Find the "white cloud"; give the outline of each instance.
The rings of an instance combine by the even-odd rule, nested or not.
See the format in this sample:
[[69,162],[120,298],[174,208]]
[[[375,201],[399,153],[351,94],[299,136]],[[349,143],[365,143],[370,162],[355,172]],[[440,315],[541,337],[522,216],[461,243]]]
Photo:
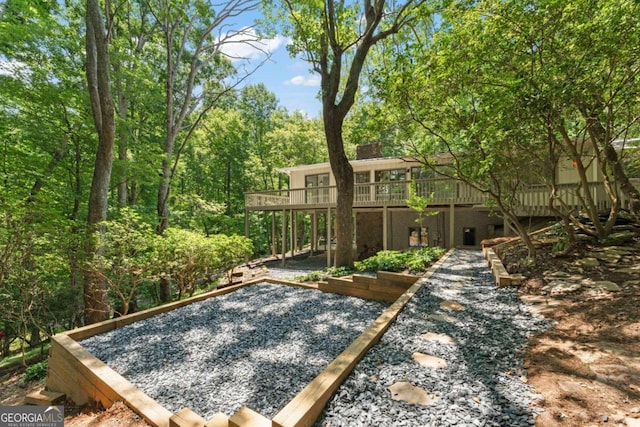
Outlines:
[[246,27],[237,32],[229,33],[224,37],[217,40],[222,44],[220,48],[222,53],[228,57],[232,62],[247,60],[258,59],[266,55],[273,53],[283,45],[289,43],[289,39],[279,35],[271,39],[260,39],[252,27]]
[[314,87],[320,86],[321,81],[320,76],[314,75],[306,76],[298,75],[286,81],[285,80],[285,85],[304,86],[316,86]]

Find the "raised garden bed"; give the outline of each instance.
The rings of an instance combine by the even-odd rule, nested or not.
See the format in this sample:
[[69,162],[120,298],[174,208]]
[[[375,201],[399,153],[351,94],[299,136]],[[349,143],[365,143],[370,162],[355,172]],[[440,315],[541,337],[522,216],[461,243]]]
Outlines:
[[[271,375],[275,385],[294,394],[301,389],[298,395],[285,395],[274,403],[259,390],[246,393],[251,398],[229,417],[222,412],[198,414],[188,409],[177,410],[175,404],[170,410],[151,397],[84,348],[77,342],[95,335],[98,347],[120,346],[120,343],[109,344],[106,332],[129,325],[134,329],[143,328],[143,321],[160,324],[157,315],[176,316],[169,311],[184,307],[193,312],[199,312],[197,303],[215,297],[221,297],[235,291],[240,291],[257,296],[261,293],[259,282],[284,283],[280,281],[266,279],[234,286],[155,309],[142,312],[61,334],[53,338],[50,356],[50,368],[47,384],[49,390],[62,392],[79,404],[94,401],[107,407],[120,399],[141,415],[152,425],[193,425],[194,420],[204,426],[206,416],[210,421],[207,425],[233,426],[265,424],[287,426],[309,425],[315,420],[330,397],[368,349],[378,340],[416,290],[420,288],[438,265],[434,265],[426,276],[410,287],[365,330],[355,338],[375,316],[373,315],[359,327],[351,327],[353,333],[343,342],[336,344],[334,353],[339,353],[340,348],[347,348],[339,354],[327,354],[308,363],[320,351],[312,349],[299,351],[304,361],[285,360],[266,362],[291,368],[297,367],[301,381],[296,387],[288,383],[291,372]],[[261,310],[262,321],[271,317],[275,319],[292,316],[291,306],[271,307],[256,307],[257,300],[252,303],[253,310],[237,306],[242,316],[251,317]],[[173,379],[174,388],[164,387],[168,393],[198,395],[197,385],[180,382],[185,379],[176,374]],[[304,321],[318,330],[335,328],[336,315],[322,318],[309,317]],[[262,357],[269,346],[268,338],[252,350],[243,349],[244,357]],[[298,342],[310,332],[286,330],[286,334],[292,334],[290,342]],[[190,358],[188,345],[174,351],[186,361]],[[217,362],[216,350],[222,343],[213,343],[210,347],[210,361]],[[137,338],[143,348],[150,347],[152,343],[144,334]],[[242,340],[251,340],[253,326],[241,332]],[[310,371],[303,375],[299,372],[306,364],[315,365],[316,372]],[[221,365],[244,364],[232,359],[219,360]],[[228,318],[225,325],[213,325],[214,329],[234,326]],[[223,345],[230,355],[234,354],[232,342]],[[199,398],[207,400],[210,392],[204,390]],[[172,365],[182,361],[167,362],[167,370],[171,373]],[[258,412],[254,410],[259,404],[261,397],[265,404]],[[377,304],[378,312],[384,308],[379,303],[369,302],[364,305]],[[325,303],[332,301],[328,294],[323,294]],[[283,342],[271,342],[272,346],[286,345]],[[298,287],[315,288],[315,286],[294,284]],[[240,376],[252,376],[251,372],[242,373],[240,368]],[[303,298],[295,296],[301,307]],[[186,407],[194,398],[183,401]],[[286,288],[294,295],[296,288]],[[190,334],[188,327],[181,333]],[[208,378],[214,383],[220,379]],[[289,352],[295,353],[296,349],[292,347]],[[314,289],[303,292],[319,292]],[[225,376],[224,369],[218,375]],[[232,378],[230,384],[238,383]],[[206,365],[201,365],[203,370],[207,370]],[[349,311],[342,307],[338,311]],[[151,371],[150,366],[142,369]],[[229,411],[228,407],[219,411]],[[233,306],[233,298],[229,304]]]

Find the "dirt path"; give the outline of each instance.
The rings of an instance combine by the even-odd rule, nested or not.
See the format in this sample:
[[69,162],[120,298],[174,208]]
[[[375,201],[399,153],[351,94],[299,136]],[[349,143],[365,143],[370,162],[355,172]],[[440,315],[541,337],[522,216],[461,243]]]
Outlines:
[[513,260],[519,255],[516,248],[502,257],[511,270],[523,273],[528,278],[520,289],[522,300],[533,304],[532,308],[554,322],[555,326],[543,334],[530,339],[526,355],[529,380],[544,397],[543,406],[545,410],[536,420],[536,426],[545,427],[623,426],[628,427],[640,427],[640,244],[636,243],[620,247],[597,248],[584,245],[565,258],[555,258],[541,246],[542,258],[537,261],[535,267],[526,267],[524,272]]

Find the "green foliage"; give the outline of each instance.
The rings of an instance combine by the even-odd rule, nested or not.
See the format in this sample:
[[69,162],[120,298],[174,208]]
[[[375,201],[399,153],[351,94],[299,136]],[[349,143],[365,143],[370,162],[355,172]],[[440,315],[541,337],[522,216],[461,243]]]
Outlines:
[[434,195],[433,191],[428,197],[420,195],[417,189],[417,185],[415,180],[412,180],[411,184],[409,188],[409,197],[406,201],[408,207],[418,213],[418,218],[414,221],[422,227],[423,226],[424,218],[427,216],[433,216],[438,214],[438,211],[427,212],[428,205],[433,201]]
[[412,272],[418,273],[426,271],[431,265],[445,253],[445,249],[438,247],[425,247],[409,251],[410,256],[407,261],[407,268]]
[[335,267],[331,267],[327,268],[326,272],[328,276],[335,277],[341,277],[353,274],[354,270],[352,268],[345,266],[337,266]]
[[253,253],[253,248],[251,240],[241,236],[233,235],[229,236],[221,234],[207,237],[197,232],[173,228],[168,228],[164,236],[156,240],[155,257],[155,271],[158,277],[170,278],[178,287],[178,300],[186,291],[192,296],[199,283],[205,284],[210,283],[214,274],[221,270],[227,272]]
[[124,208],[119,211],[119,218],[101,223],[96,236],[98,240],[97,245],[100,249],[89,262],[89,267],[104,278],[108,286],[108,290],[118,301],[118,307],[116,311],[121,315],[128,314],[131,302],[135,304],[138,287],[143,283],[153,281],[152,266],[157,261],[153,249],[157,237],[149,224],[144,222],[139,214],[129,208]]
[[398,272],[406,270],[417,273],[426,271],[430,265],[444,253],[444,249],[437,247],[433,248],[429,247],[418,248],[405,251],[396,251],[388,250],[379,252],[374,256],[361,261],[355,261],[356,270],[377,272],[378,271],[387,271]]
[[243,236],[235,235],[228,236],[223,234],[220,234],[209,237],[214,242],[213,246],[216,248],[217,256],[219,263],[217,267],[227,271],[229,284],[232,282],[232,276],[235,266],[241,263],[253,253],[253,245],[251,240]]
[[39,380],[43,379],[47,376],[48,364],[47,360],[34,364],[26,368],[25,373],[24,381],[26,382]]
[[405,270],[408,259],[408,252],[404,251],[399,251],[385,250],[377,253],[377,254],[362,261],[357,261],[354,263],[356,270],[377,272],[378,270],[396,272]]
[[326,276],[325,272],[319,271],[314,271],[312,272],[302,276],[298,276],[294,277],[295,282],[296,281],[303,282],[316,282],[320,281],[325,280]]

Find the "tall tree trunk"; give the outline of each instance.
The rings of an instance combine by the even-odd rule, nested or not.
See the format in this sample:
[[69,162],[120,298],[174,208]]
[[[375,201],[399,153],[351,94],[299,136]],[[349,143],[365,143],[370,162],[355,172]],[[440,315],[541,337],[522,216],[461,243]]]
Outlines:
[[353,229],[353,219],[354,176],[352,167],[344,151],[344,146],[342,134],[342,120],[336,117],[335,108],[324,108],[323,114],[330,164],[336,181],[337,193],[335,233],[336,239],[335,266],[353,266],[353,251],[352,247]]
[[[96,246],[93,234],[98,230],[97,224],[106,219],[107,213],[108,194],[112,168],[115,133],[115,116],[110,84],[108,41],[108,36],[102,16],[98,0],[87,0],[86,15],[86,73],[93,116],[98,136],[98,144],[93,177],[89,196],[88,213],[88,235],[86,241],[87,257],[93,256],[100,248]],[[86,325],[108,319],[109,307],[106,285],[103,279],[97,274],[86,269],[84,280],[84,317]]]

